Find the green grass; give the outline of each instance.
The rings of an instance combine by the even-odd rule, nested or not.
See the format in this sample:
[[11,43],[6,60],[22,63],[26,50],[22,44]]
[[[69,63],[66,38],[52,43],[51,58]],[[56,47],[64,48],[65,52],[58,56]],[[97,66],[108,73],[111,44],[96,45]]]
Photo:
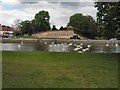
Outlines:
[[3,64],[3,88],[117,88],[118,86],[118,54],[99,54],[85,53],[81,54],[75,53],[59,53],[39,52],[17,52],[3,51],[2,56]]

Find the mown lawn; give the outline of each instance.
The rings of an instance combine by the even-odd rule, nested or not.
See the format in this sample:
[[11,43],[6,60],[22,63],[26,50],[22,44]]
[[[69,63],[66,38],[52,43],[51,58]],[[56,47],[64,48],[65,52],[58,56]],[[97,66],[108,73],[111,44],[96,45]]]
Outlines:
[[58,53],[52,52],[54,53],[46,52],[21,52],[3,51],[2,56],[3,81],[3,88],[117,88],[118,86],[118,54],[105,54],[89,53],[85,53],[81,54],[77,53]]

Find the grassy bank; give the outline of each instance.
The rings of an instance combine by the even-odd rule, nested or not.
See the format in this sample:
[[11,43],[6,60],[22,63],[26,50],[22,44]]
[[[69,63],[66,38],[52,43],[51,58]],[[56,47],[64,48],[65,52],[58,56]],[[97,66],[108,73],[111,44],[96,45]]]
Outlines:
[[24,88],[22,87],[33,88],[31,87],[38,88],[36,87],[43,88],[51,87],[54,88],[97,88],[95,87],[102,88],[117,88],[118,86],[118,64],[117,59],[118,61],[118,55],[116,54],[93,54],[87,53],[83,54],[73,53],[59,53],[39,52],[13,52],[3,51],[2,56],[3,64],[3,88],[5,88],[9,87],[9,88],[13,87]]

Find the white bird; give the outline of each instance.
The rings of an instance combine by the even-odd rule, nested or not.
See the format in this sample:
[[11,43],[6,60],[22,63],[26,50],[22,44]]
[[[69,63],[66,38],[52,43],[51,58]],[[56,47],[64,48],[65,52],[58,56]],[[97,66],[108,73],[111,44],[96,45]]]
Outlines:
[[20,43],[23,44],[23,42]]
[[80,46],[77,45],[76,47],[78,48]]
[[80,46],[80,50],[81,49],[84,47]]
[[115,46],[118,47],[118,43],[116,43]]
[[71,43],[68,45],[71,46],[73,44]]
[[60,44],[63,45],[63,43]]
[[82,42],[81,45],[83,45]]
[[20,45],[18,45],[18,48],[20,48]]
[[87,50],[85,49],[81,50],[85,52]]
[[74,52],[75,51],[79,50],[79,48],[74,48]]
[[78,51],[78,53],[82,53],[82,51]]
[[87,46],[88,48],[92,46],[90,45]]
[[54,44],[54,42],[51,43]]
[[44,43],[47,44],[47,42]]
[[109,45],[107,42],[106,46],[108,47]]
[[77,46],[75,43],[74,46]]
[[89,49],[90,48],[86,48],[87,52]]

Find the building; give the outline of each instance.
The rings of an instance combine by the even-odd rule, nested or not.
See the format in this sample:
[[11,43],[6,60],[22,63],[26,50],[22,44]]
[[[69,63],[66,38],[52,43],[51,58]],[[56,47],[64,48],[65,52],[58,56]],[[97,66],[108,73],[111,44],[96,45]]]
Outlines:
[[72,26],[68,26],[67,28],[66,26],[67,30],[73,30],[73,27]]
[[3,25],[0,24],[0,35],[4,35],[2,34],[7,33],[10,35],[14,34],[13,33],[14,28],[9,26]]

